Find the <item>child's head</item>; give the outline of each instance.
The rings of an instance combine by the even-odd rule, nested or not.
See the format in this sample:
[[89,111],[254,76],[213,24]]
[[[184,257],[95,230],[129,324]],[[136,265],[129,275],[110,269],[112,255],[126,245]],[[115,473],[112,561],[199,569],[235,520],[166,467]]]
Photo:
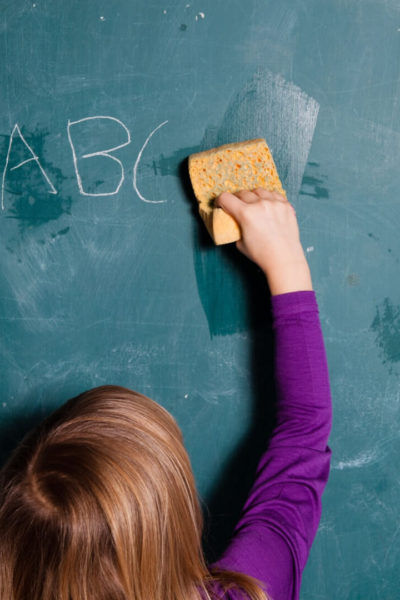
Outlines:
[[265,598],[256,582],[247,576],[215,570],[211,575],[206,566],[201,549],[202,517],[189,458],[183,444],[181,432],[172,416],[163,408],[145,396],[121,387],[103,386],[89,391],[67,402],[24,439],[0,473],[0,598],[10,600],[202,600],[210,597],[207,591],[237,586],[248,592],[248,597],[257,600]]
[[106,386],[89,391],[71,400],[53,414],[36,430],[25,439],[0,474],[0,597],[11,599],[16,590],[18,599],[41,600],[77,600],[92,599],[103,600],[169,598],[169,591],[179,588],[190,595],[190,587],[206,575],[201,552],[202,519],[189,459],[184,447],[180,430],[171,415],[159,405],[142,395],[120,387]]

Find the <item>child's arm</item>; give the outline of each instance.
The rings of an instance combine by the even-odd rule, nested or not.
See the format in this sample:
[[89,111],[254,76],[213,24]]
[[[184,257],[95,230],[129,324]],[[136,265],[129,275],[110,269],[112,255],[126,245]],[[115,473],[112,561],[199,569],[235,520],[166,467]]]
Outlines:
[[272,600],[298,600],[301,577],[319,522],[321,511],[321,498],[329,473],[330,450],[327,445],[331,424],[331,407],[328,372],[315,295],[311,287],[311,278],[301,245],[294,210],[285,199],[264,191],[255,193],[242,192],[235,197],[224,193],[216,202],[236,218],[242,228],[242,239],[238,244],[239,249],[258,264],[265,271],[272,294],[272,308],[275,337],[275,374],[277,397],[277,423],[268,448],[259,464],[255,481],[230,545],[216,566],[249,574],[261,580]]

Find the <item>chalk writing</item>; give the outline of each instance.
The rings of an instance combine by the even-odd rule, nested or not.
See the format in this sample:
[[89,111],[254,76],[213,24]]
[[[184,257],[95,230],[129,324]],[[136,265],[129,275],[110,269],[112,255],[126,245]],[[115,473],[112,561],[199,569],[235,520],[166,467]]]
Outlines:
[[[67,137],[71,149],[73,164],[79,192],[82,196],[100,197],[117,195],[125,180],[125,169],[122,161],[112,154],[131,144],[131,134],[125,123],[114,117],[101,115],[87,117],[74,121],[67,120]],[[21,131],[18,122],[14,127],[10,136],[6,158],[1,181],[1,209],[4,210],[5,206],[4,202],[7,174],[31,162],[35,163],[48,185],[50,195],[58,193],[52,182],[43,167],[37,155],[27,142]],[[109,148],[79,155],[77,148],[77,143],[79,135],[79,124],[96,121],[100,123],[109,122],[117,125],[121,129],[125,139],[119,144]],[[109,191],[93,192],[84,187],[79,167],[82,162],[99,156],[109,159],[118,165],[119,177],[117,185]],[[156,200],[147,199],[138,189],[138,170],[143,153],[154,134],[169,122],[165,120],[150,132],[139,152],[133,168],[133,187],[137,195],[143,202],[156,204],[166,202],[166,199]],[[14,139],[17,135],[29,153],[29,157],[10,168],[10,158]]]
[[[111,155],[111,152],[114,152],[128,145],[131,141],[130,133],[128,129],[119,119],[108,116],[95,116],[83,118],[77,121],[68,121],[67,131],[68,135],[68,139],[71,147],[73,157],[73,161],[79,189],[81,194],[87,196],[105,196],[114,195],[118,193],[125,178],[124,168],[122,162],[116,157]],[[113,121],[117,123],[125,130],[128,140],[117,146],[96,152],[85,154],[80,157],[80,160],[88,159],[93,157],[100,156],[106,157],[118,163],[121,169],[121,176],[118,184],[115,190],[110,192],[88,192],[83,189],[82,181],[78,166],[78,160],[74,144],[71,135],[71,127],[72,127],[84,122],[94,120],[101,120],[101,119]]]
[[19,125],[15,124],[10,137],[4,170],[3,171],[1,189],[1,207],[4,211],[4,197],[6,177],[9,165],[9,161],[14,138],[15,134],[17,133],[20,139],[28,150],[30,157],[11,168],[10,171],[13,171],[32,161],[35,162],[50,188],[49,194],[57,194],[57,191],[48,176],[41,164],[38,157],[29,145],[21,132]]
[[162,203],[167,200],[149,200],[144,197],[139,191],[137,185],[137,171],[143,152],[154,133],[166,124],[169,121],[165,121],[157,126],[150,134],[147,138],[140,151],[134,166],[133,173],[133,186],[139,198],[145,202],[152,203]]

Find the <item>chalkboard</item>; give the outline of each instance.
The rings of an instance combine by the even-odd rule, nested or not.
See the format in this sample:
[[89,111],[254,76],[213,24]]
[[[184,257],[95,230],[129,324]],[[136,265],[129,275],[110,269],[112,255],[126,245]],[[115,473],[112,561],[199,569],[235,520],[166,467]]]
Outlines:
[[182,427],[202,499],[209,507],[207,552],[213,555],[225,544],[273,420],[273,395],[269,301],[265,284],[258,270],[239,256],[235,248],[214,248],[197,216],[187,176],[187,155],[215,145],[255,137],[267,138],[285,188],[295,206],[318,297],[329,362],[334,404],[334,425],[330,442],[333,452],[331,477],[325,494],[322,520],[304,576],[302,600],[392,600],[398,597],[400,580],[399,469],[400,367],[400,200],[400,6],[398,0],[235,0],[115,1],[0,0],[0,170],[1,192],[0,229],[1,375],[0,434],[3,460],[27,429],[72,395],[102,383],[122,384],[147,394],[171,410]]

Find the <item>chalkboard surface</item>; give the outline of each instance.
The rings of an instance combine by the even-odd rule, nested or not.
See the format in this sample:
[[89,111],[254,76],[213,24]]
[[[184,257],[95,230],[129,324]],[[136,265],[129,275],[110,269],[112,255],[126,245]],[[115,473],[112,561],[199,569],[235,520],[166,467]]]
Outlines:
[[296,209],[317,292],[329,361],[334,404],[333,461],[321,524],[304,576],[302,600],[394,600],[399,597],[400,569],[400,390],[400,6],[398,0],[235,0],[115,1],[0,0],[0,170],[1,192],[0,233],[1,370],[0,432],[3,459],[27,429],[72,395],[101,383],[123,384],[153,397],[174,413],[183,430],[202,498],[211,510],[209,553],[217,552],[226,541],[270,427],[273,399],[268,293],[260,273],[232,248],[213,248],[194,209],[184,161],[189,154],[218,144],[264,136],[271,148],[284,185]]

